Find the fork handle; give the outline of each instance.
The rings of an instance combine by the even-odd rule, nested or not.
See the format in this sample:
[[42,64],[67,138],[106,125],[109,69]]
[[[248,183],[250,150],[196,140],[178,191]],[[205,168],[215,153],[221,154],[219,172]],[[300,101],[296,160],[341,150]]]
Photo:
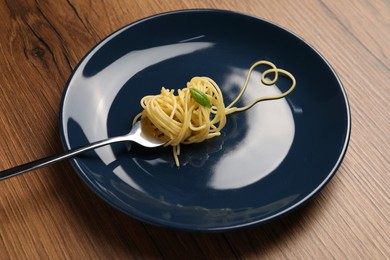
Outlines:
[[107,139],[95,142],[82,147],[70,150],[54,155],[43,158],[30,162],[1,171],[0,172],[0,181],[32,170],[49,165],[50,164],[74,157],[86,151],[91,150],[110,144],[120,142],[127,141],[129,140],[122,136],[114,137]]

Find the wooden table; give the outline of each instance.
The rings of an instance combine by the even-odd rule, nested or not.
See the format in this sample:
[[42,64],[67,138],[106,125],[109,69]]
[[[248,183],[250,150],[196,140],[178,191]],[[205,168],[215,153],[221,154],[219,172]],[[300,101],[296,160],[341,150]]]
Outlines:
[[356,1],[323,0],[319,1],[290,1],[284,0],[268,1],[216,0],[194,1],[133,0],[103,1],[61,0],[56,1],[32,0],[0,0],[0,169],[6,168],[62,151],[58,130],[58,108],[65,83],[78,62],[90,48],[113,31],[135,20],[158,13],[172,10],[194,8],[214,8],[232,10],[256,16],[278,24],[302,37],[319,51],[334,67],[345,87],[350,102],[352,114],[352,135],[345,159],[332,181],[306,206],[282,219],[260,226],[232,232],[211,234],[192,234],[153,226],[139,222],[106,204],[83,184],[68,162],[64,162],[0,182],[0,259],[54,259],[58,258],[79,259],[89,258],[94,259],[166,258],[171,259],[203,258],[322,259],[390,259],[390,253],[390,115],[390,4],[388,0]]

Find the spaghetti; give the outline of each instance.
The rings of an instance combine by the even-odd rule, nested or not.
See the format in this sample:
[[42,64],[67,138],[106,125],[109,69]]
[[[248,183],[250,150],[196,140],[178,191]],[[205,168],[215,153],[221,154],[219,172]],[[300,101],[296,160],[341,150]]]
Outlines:
[[[173,155],[177,166],[179,166],[180,144],[185,144],[198,143],[221,134],[221,129],[226,125],[226,117],[232,113],[246,111],[259,102],[267,100],[273,100],[283,98],[292,92],[296,85],[296,81],[294,77],[290,72],[276,67],[272,62],[266,61],[258,61],[251,66],[248,72],[244,85],[235,100],[225,107],[221,90],[213,79],[206,77],[193,77],[187,84],[187,88],[179,89],[176,96],[174,90],[170,90],[163,87],[159,95],[155,95],[145,96],[140,103],[144,110],[135,117],[134,122],[140,119],[149,121],[155,128],[158,132],[158,138],[163,138],[167,141],[165,146],[173,146]],[[267,65],[268,69],[263,72],[261,78],[261,82],[266,85],[272,85],[276,83],[280,74],[288,77],[291,81],[291,86],[287,91],[278,95],[264,97],[256,99],[248,105],[241,107],[235,106],[247,88],[252,71],[259,65]],[[272,79],[266,78],[272,74]]]

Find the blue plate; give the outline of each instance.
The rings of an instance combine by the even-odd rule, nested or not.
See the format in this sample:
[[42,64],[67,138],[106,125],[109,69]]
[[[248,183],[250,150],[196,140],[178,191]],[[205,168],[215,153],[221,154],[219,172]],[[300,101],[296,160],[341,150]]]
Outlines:
[[[226,104],[233,100],[244,82],[247,70],[256,60],[268,60],[289,71],[297,78],[297,88],[285,99],[260,103],[248,111],[231,115],[221,136],[198,144],[182,146],[181,165],[178,169],[174,164],[171,148],[146,149],[135,145],[119,144],[103,147],[72,160],[73,167],[89,187],[108,203],[137,219],[160,226],[192,231],[224,231],[266,222],[281,216],[300,206],[316,194],[334,175],[346,152],[350,134],[350,112],[346,94],[339,80],[330,66],[316,51],[298,37],[274,24],[249,16],[229,11],[213,10],[185,10],[156,15],[133,23],[113,33],[94,47],[81,61],[68,81],[61,103],[60,114],[60,126],[61,136],[65,149],[70,149],[98,140],[127,133],[130,129],[134,116],[141,111],[140,100],[145,95],[158,94],[162,86],[176,89],[183,88],[192,76],[209,76],[219,84],[223,92]],[[260,81],[261,69],[253,74],[248,89],[239,104],[243,105],[260,96],[284,92],[289,88],[289,79],[282,77],[274,86],[262,87]]]

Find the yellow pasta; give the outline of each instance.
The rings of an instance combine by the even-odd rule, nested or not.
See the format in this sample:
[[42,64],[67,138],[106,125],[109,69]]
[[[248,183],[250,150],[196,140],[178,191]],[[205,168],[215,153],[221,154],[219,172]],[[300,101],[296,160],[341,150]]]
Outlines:
[[[206,77],[194,77],[187,83],[187,87],[178,90],[175,96],[175,90],[170,90],[163,87],[158,95],[145,96],[140,102],[143,109],[144,110],[135,117],[134,122],[140,119],[149,120],[159,132],[158,137],[167,140],[166,146],[172,146],[174,159],[177,166],[179,166],[180,144],[185,144],[198,143],[221,134],[221,129],[225,126],[227,115],[237,112],[241,112],[247,110],[260,101],[278,99],[287,96],[295,87],[296,81],[293,75],[287,71],[276,67],[274,64],[268,61],[258,61],[252,65],[249,70],[244,84],[236,99],[225,108],[222,91],[213,79]],[[267,65],[269,68],[263,72],[261,80],[264,85],[274,85],[278,79],[279,73],[291,79],[291,86],[287,91],[279,95],[263,97],[256,99],[248,105],[240,108],[234,106],[242,96],[247,87],[251,73],[258,65]],[[266,77],[272,74],[272,80]]]

